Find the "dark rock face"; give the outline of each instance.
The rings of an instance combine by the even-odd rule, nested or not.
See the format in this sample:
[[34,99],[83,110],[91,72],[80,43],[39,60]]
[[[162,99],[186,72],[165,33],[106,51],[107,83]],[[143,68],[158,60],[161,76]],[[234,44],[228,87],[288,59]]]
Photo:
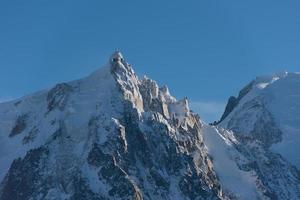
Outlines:
[[72,87],[65,83],[60,83],[62,84],[57,84],[54,88],[50,90],[47,97],[48,105],[48,110],[49,112],[56,108],[60,110],[63,110],[68,100],[70,94],[73,90]]
[[97,174],[99,179],[102,180],[111,186],[111,188],[108,192],[109,196],[117,198],[132,199],[141,199],[141,195],[139,191],[137,190],[137,186],[127,178],[128,174],[119,166],[118,165],[116,160],[114,156],[108,154],[104,154],[98,144],[94,144],[93,148],[90,152],[88,157],[88,161],[90,165],[96,166],[99,170]]
[[27,144],[31,142],[33,142],[39,131],[37,127],[33,127],[28,134],[28,135],[25,136],[22,141],[24,143],[22,144]]
[[[188,140],[184,142],[177,141],[170,138],[170,133],[165,125],[155,120],[155,118],[144,118],[146,126],[150,129],[143,130],[138,123],[138,115],[134,109],[127,107],[120,122],[125,128],[127,147],[121,148],[122,150],[114,153],[115,155],[104,154],[101,148],[106,149],[110,149],[105,145],[111,145],[109,141],[103,146],[94,145],[93,149],[89,155],[88,162],[102,169],[98,173],[101,179],[105,179],[112,187],[115,195],[119,191],[128,191],[121,195],[128,196],[135,199],[151,199],[151,193],[157,193],[163,199],[169,199],[168,195],[171,191],[170,185],[173,180],[169,177],[178,177],[177,187],[179,187],[183,195],[193,199],[218,199],[218,192],[220,189],[216,176],[211,165],[207,165],[206,161],[210,162],[203,148],[202,156],[200,152],[201,163],[195,163],[193,159],[190,155],[193,152],[198,150],[194,141],[199,141],[199,129],[200,125],[195,125],[187,129],[180,129],[180,134],[188,136]],[[133,180],[128,180],[124,177],[137,177]],[[186,152],[180,152],[180,149],[186,149]],[[125,145],[119,140],[120,144],[116,146]],[[149,182],[154,185],[149,188]],[[196,171],[200,168],[203,172]],[[113,140],[115,146],[117,140]]]
[[253,145],[253,140],[250,138],[242,138],[245,136],[239,136],[239,141],[243,142],[236,145],[236,149],[244,155],[247,159],[246,163],[245,161],[237,160],[237,163],[240,169],[246,171],[254,171],[257,175],[257,179],[256,183],[258,188],[266,198],[267,197],[270,199],[294,199],[293,192],[298,191],[299,193],[300,185],[299,186],[300,180],[297,176],[297,169],[291,165],[283,158],[278,154],[274,153],[267,148],[263,146],[257,145]]
[[109,159],[112,159],[111,156],[108,155],[103,153],[101,149],[98,144],[95,143],[93,146],[92,150],[89,152],[88,159],[88,163],[93,166],[98,167],[105,165],[106,163],[110,163],[114,161]]
[[255,127],[251,132],[250,134],[254,136],[253,137],[262,142],[262,144],[266,147],[270,147],[272,144],[280,142],[282,139],[282,134],[281,130],[277,127],[270,113],[266,110],[265,109],[264,115],[260,117],[257,121],[254,126]]
[[243,97],[248,94],[251,89],[252,89],[254,82],[255,81],[252,81],[240,91],[238,97],[231,96],[228,100],[227,104],[225,108],[225,110],[220,119],[218,123],[217,121],[217,124],[222,122],[234,109],[238,104]]
[[9,137],[12,137],[21,133],[25,130],[26,126],[27,126],[26,121],[28,117],[28,114],[24,114],[19,116],[18,116],[14,126],[9,135]]
[[48,100],[39,104],[38,112],[43,109],[44,113],[33,113],[29,120],[24,116],[18,119],[12,135],[19,134],[26,128],[26,132],[19,142],[22,148],[31,150],[24,152],[23,157],[17,159],[12,163],[8,172],[0,187],[0,200],[37,200],[41,199],[52,200],[81,200],[86,199],[97,200],[116,199],[141,200],[162,199],[160,200],[183,199],[207,200],[214,199],[226,199],[226,194],[223,194],[206,148],[203,142],[203,137],[201,131],[202,123],[196,115],[189,111],[187,99],[178,101],[170,95],[166,87],[159,88],[155,82],[149,79],[140,81],[129,65],[118,52],[111,57],[109,69],[101,74],[93,75],[91,79],[83,79],[77,82],[58,84],[48,92],[33,100]]
[[90,189],[85,180],[80,176],[75,176],[72,182],[74,186],[74,194],[68,199],[73,200],[86,200],[84,199],[93,200],[109,200],[101,195],[97,194],[96,194],[90,190]]
[[196,176],[195,177],[193,173],[189,173],[191,174],[187,174],[183,177],[182,178],[179,183],[179,186],[182,192],[191,199],[204,199],[211,198],[209,192],[205,190],[206,189],[198,186],[203,185],[203,183],[201,183],[201,178]]
[[[97,194],[92,191],[85,178],[75,164],[76,159],[70,158],[65,160],[59,159],[67,152],[61,152],[59,156],[55,153],[57,150],[61,151],[62,146],[68,146],[69,145],[65,138],[65,130],[62,126],[56,133],[56,136],[49,140],[48,144],[29,151],[23,159],[19,158],[13,162],[6,176],[2,182],[0,188],[0,200],[9,200],[13,199],[17,200],[42,199],[63,199],[80,200],[84,199],[101,200],[109,199],[102,196],[102,194]],[[52,156],[57,157],[54,162],[50,160]],[[61,146],[56,145],[61,142]]]
[[39,195],[43,196],[47,190],[48,186],[46,181],[41,179],[40,175],[41,171],[45,165],[46,159],[47,161],[48,150],[42,147],[32,150],[28,152],[24,159],[17,159],[13,162],[7,175],[1,185],[2,189],[0,196],[0,200],[21,200],[33,198]]
[[238,103],[238,99],[236,97],[232,96],[228,99],[228,100],[227,104],[225,108],[225,110],[221,118],[218,123],[220,123],[222,121],[231,113]]
[[[125,87],[130,89],[133,95],[135,89],[140,90],[143,98],[143,109],[148,111],[141,115],[136,107],[136,101],[123,99],[123,110],[120,118],[117,119],[119,126],[118,128],[108,128],[114,133],[109,135],[108,140],[103,144],[94,143],[92,148],[88,154],[87,161],[90,165],[95,167],[99,180],[110,187],[108,192],[109,198],[136,199],[214,199],[224,198],[211,162],[204,147],[203,140],[200,132],[201,128],[201,124],[198,117],[192,114],[186,114],[186,121],[180,122],[166,115],[164,111],[153,105],[162,105],[163,101],[159,97],[159,88],[152,82],[147,80],[146,85],[141,85],[137,88],[129,86],[122,86],[120,91],[126,93]],[[89,123],[92,131],[97,134],[99,127],[95,124],[100,124],[102,119],[98,116],[91,119]],[[179,189],[180,196],[172,197],[173,192],[179,193],[175,187]],[[198,151],[197,161],[191,156]],[[114,71],[121,67],[114,63]],[[177,140],[175,134],[182,138],[182,140]],[[175,128],[175,132],[170,131],[170,127]]]
[[170,182],[165,179],[158,171],[154,169],[150,169],[149,171],[151,178],[154,182],[155,185],[160,189],[162,189],[168,191],[170,186]]
[[239,102],[243,97],[247,95],[253,87],[254,83],[254,81],[252,81],[247,85],[240,91],[237,99],[238,99]]

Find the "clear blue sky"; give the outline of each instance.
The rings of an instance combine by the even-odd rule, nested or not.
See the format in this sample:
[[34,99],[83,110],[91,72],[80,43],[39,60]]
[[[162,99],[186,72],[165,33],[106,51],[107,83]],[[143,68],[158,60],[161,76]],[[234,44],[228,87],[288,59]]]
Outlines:
[[299,71],[300,61],[300,1],[253,0],[249,1],[231,0],[233,1],[195,0],[184,1],[180,0],[164,1],[153,0],[149,1],[137,0],[126,1],[122,0],[107,1],[103,0],[88,1],[38,0],[27,1],[1,0],[0,5],[0,99],[7,99],[21,96],[53,85],[58,82],[71,80],[85,76],[103,65],[112,51],[116,48],[120,49],[139,75],[147,74],[151,78],[155,79],[159,84],[168,84],[172,94],[178,98],[186,96],[193,102],[193,108],[199,112],[208,121],[215,119],[220,113],[228,97],[237,94],[238,90],[256,76],[262,74],[270,74],[281,70]]

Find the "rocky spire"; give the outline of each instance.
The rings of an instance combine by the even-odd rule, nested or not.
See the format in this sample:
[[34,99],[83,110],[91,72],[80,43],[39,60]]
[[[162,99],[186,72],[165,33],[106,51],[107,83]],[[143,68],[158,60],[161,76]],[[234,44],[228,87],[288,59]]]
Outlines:
[[135,74],[129,63],[127,63],[123,56],[121,52],[117,50],[110,56],[110,58],[109,62],[112,69],[112,71],[116,71],[120,70],[125,73]]
[[111,55],[110,59],[110,63],[119,62],[123,61],[124,57],[123,59],[123,56],[121,52],[117,50],[118,51],[116,51]]
[[140,111],[143,111],[143,106],[142,97],[139,91],[139,82],[138,78],[135,73],[130,64],[126,62],[121,52],[119,51],[115,51],[110,57],[109,64],[110,62],[110,70],[121,89],[124,95],[125,99],[126,99],[132,102],[135,107]]

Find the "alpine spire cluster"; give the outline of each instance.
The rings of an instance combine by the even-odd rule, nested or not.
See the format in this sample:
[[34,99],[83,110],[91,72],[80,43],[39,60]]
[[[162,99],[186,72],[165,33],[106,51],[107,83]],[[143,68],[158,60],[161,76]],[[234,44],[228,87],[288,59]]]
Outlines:
[[42,91],[13,101],[0,104],[0,200],[36,200],[40,199],[53,200],[69,200],[146,199],[198,199],[225,199],[299,199],[299,166],[298,151],[300,123],[299,74],[289,74],[260,78],[253,81],[241,91],[239,97],[232,97],[222,118],[217,126],[210,126],[201,121],[198,115],[190,111],[187,98],[176,100],[170,93],[167,86],[160,86],[153,80],[146,77],[139,79],[130,65],[126,61],[120,52],[116,51],[111,56],[107,65],[83,79],[58,84],[51,89]]

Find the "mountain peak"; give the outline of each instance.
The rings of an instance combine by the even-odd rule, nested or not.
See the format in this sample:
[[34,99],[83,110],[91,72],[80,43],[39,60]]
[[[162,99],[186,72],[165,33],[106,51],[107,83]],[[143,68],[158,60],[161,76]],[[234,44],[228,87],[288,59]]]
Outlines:
[[109,63],[111,70],[112,73],[114,74],[118,74],[122,76],[126,74],[130,76],[135,76],[135,74],[130,64],[126,62],[126,61],[123,56],[121,52],[117,50],[110,56]]
[[[296,155],[294,155],[294,149],[297,149],[300,139],[296,133],[299,132],[300,124],[299,116],[300,114],[299,110],[300,106],[299,101],[300,94],[299,90],[300,86],[300,74],[285,71],[267,76],[259,76],[244,88],[241,91],[238,97],[231,97],[228,102],[225,112],[220,121],[220,126],[232,130],[237,133],[251,135],[251,133],[256,140],[261,140],[261,142],[267,146],[272,146],[273,150],[278,152],[293,164],[298,167],[300,167],[300,161]],[[273,130],[268,132],[267,130]]]
[[85,78],[66,83],[59,84],[50,90],[37,95],[33,95],[0,107],[0,200],[21,199],[98,199],[133,199],[137,200],[160,199],[222,199],[224,194],[221,189],[215,172],[212,166],[212,161],[206,151],[201,133],[202,124],[196,116],[189,112],[187,100],[178,101],[169,94],[167,87],[160,89],[156,82],[147,78],[140,81],[120,52],[116,51],[111,56],[108,64]]
[[[21,199],[66,199],[70,200],[89,199],[95,200],[106,199],[133,199],[137,200],[162,199],[205,199],[214,200],[237,199],[236,196],[242,199],[298,199],[298,171],[281,157],[269,151],[266,146],[282,140],[284,148],[288,150],[282,153],[280,145],[275,149],[287,158],[298,158],[298,151],[292,151],[299,142],[294,139],[300,128],[299,100],[300,74],[278,75],[254,80],[241,91],[238,97],[234,97],[232,101],[234,106],[230,111],[235,113],[225,117],[228,123],[222,121],[219,127],[213,128],[201,122],[200,118],[190,111],[187,98],[176,100],[169,92],[167,86],[160,87],[155,81],[149,78],[138,79],[130,65],[125,60],[120,51],[116,51],[109,57],[109,61],[105,66],[94,72],[88,77],[70,82],[58,84],[53,88],[10,102],[0,105],[0,200]],[[253,141],[239,133],[228,132],[220,127],[238,131],[248,126],[251,119],[257,127],[252,131]],[[264,100],[273,100],[267,104],[259,98],[249,102],[254,90],[266,92],[261,95],[269,94]],[[284,118],[289,132],[284,129],[280,130],[272,116],[274,112],[274,119]],[[267,145],[259,146],[267,140]],[[289,137],[285,141],[284,134]],[[298,159],[290,162],[298,163]],[[239,107],[238,103],[246,106]],[[258,83],[261,87],[256,89]]]
[[115,53],[114,51],[110,57],[110,62],[114,62],[121,61],[124,59],[122,53],[118,50],[115,51]]

